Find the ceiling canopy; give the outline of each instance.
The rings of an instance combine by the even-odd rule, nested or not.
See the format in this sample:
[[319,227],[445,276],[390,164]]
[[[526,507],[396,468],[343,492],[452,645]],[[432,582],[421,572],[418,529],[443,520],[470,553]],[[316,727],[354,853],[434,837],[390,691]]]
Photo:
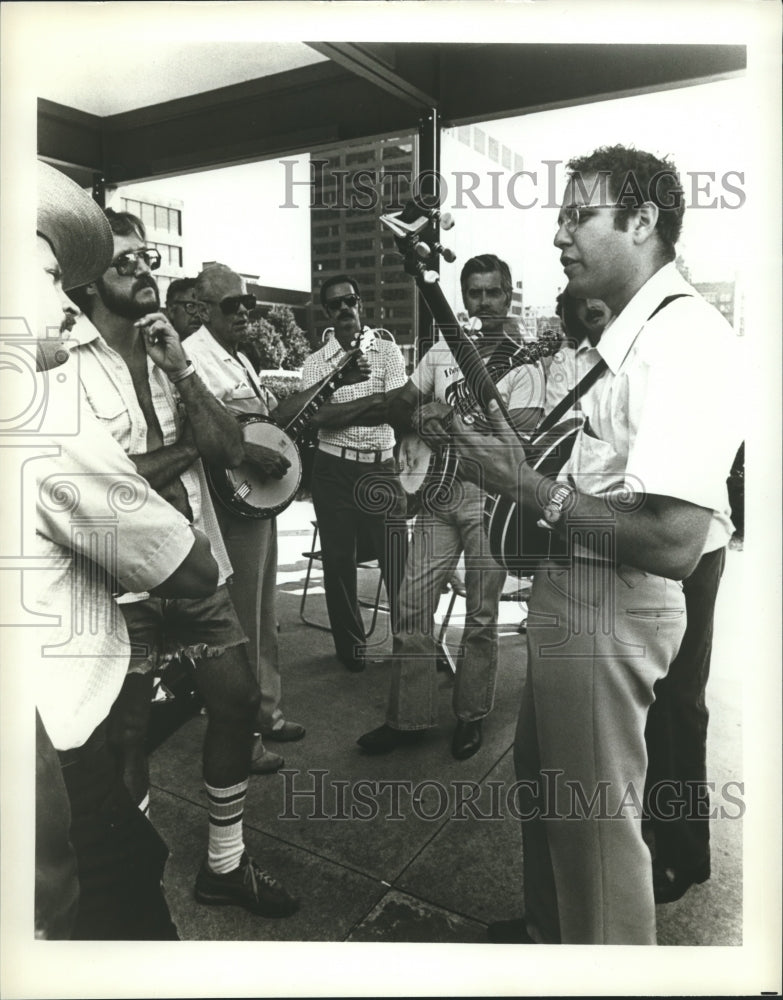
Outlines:
[[184,41],[145,44],[143,73],[139,71],[139,50],[134,45],[71,51],[67,64],[60,60],[55,83],[42,88],[38,104],[38,152],[87,186],[97,174],[108,184],[137,181],[303,152],[383,135],[414,132],[433,110],[440,125],[451,126],[707,82],[739,75],[747,69],[744,45],[535,43],[523,44],[280,42]]

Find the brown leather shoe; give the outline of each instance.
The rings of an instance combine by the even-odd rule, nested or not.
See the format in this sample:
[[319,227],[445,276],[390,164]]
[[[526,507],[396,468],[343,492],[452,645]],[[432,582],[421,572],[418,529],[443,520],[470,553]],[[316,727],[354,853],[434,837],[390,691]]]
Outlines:
[[250,773],[256,775],[269,774],[277,772],[285,763],[282,757],[264,748],[263,754],[251,760]]
[[259,729],[259,733],[264,740],[275,742],[293,742],[301,740],[305,736],[306,732],[304,727],[296,723],[285,721],[282,725],[275,728],[268,728],[264,727]]

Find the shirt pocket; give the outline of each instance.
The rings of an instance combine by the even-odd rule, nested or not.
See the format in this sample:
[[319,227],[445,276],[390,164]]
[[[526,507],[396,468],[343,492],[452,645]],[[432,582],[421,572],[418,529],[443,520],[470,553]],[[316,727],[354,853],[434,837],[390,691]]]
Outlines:
[[240,383],[230,388],[224,396],[223,401],[230,410],[240,413],[259,413],[267,416],[268,410],[251,387]]
[[111,383],[93,384],[84,391],[88,403],[99,421],[123,447],[129,446],[132,428],[131,419],[128,407],[118,390]]

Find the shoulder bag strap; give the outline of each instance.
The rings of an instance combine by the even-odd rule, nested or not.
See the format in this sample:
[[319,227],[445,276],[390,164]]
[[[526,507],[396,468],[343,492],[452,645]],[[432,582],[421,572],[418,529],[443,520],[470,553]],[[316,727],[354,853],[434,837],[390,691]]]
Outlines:
[[[558,422],[568,410],[575,406],[580,397],[594,384],[607,368],[607,363],[602,357],[579,382],[542,421],[536,431],[537,434],[548,430]],[[659,312],[674,300],[689,295],[689,293],[676,293],[663,299],[648,318],[648,322]]]

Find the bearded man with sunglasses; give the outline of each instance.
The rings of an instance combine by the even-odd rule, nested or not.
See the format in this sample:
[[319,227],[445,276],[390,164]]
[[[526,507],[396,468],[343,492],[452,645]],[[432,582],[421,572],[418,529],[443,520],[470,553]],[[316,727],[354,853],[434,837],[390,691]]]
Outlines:
[[115,240],[112,264],[101,277],[69,293],[85,314],[74,330],[83,393],[98,418],[128,454],[149,484],[207,535],[220,571],[217,592],[205,600],[161,600],[146,594],[124,594],[118,599],[134,646],[126,680],[109,716],[109,739],[132,796],[143,811],[148,808],[149,784],[145,745],[154,671],[164,659],[181,652],[196,663],[196,682],[207,712],[202,771],[209,809],[208,855],[196,879],[196,899],[207,904],[237,904],[261,916],[289,916],[299,905],[277,881],[260,869],[246,851],[243,836],[243,812],[251,766],[253,728],[261,696],[248,660],[245,637],[226,585],[232,570],[209,493],[202,461],[233,467],[244,459],[240,429],[230,412],[208,390],[185,355],[177,333],[160,310],[158,289],[151,272],[159,267],[160,253],[146,246],[144,225],[133,214],[106,211]]
[[357,564],[370,553],[378,560],[389,600],[392,629],[396,628],[398,591],[405,560],[407,536],[404,530],[394,532],[393,540],[387,529],[391,517],[404,525],[405,500],[393,452],[396,437],[387,417],[389,396],[406,383],[405,366],[400,349],[387,331],[365,329],[358,283],[347,275],[326,278],[320,289],[320,303],[333,326],[326,330],[326,343],[304,361],[302,382],[305,388],[316,385],[345,353],[361,344],[370,369],[370,377],[361,384],[343,386],[316,413],[312,422],[318,430],[318,447],[314,456],[311,489],[321,542],[327,608],[337,659],[352,673],[365,670],[366,636],[357,595]]

